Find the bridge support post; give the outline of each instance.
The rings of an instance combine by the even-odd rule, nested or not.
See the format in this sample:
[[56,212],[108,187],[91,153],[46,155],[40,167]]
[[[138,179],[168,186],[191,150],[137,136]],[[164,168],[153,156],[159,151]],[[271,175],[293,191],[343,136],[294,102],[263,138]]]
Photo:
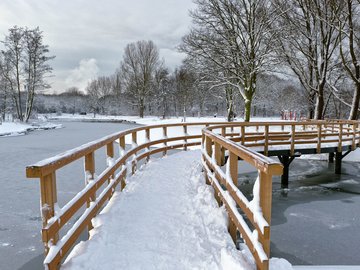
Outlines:
[[292,162],[295,158],[295,157],[299,157],[301,155],[288,156],[290,155],[279,155],[278,157],[283,166],[283,173],[281,177],[281,188],[284,189],[288,188],[289,171],[289,167]]
[[341,174],[342,157],[342,152],[336,152],[335,155],[335,174]]
[[349,154],[352,150],[350,150],[346,151],[344,154],[341,152],[336,152],[335,155],[335,174],[341,174],[342,160],[343,158]]
[[330,152],[328,156],[328,162],[330,163],[334,163],[334,156],[335,156],[334,152]]

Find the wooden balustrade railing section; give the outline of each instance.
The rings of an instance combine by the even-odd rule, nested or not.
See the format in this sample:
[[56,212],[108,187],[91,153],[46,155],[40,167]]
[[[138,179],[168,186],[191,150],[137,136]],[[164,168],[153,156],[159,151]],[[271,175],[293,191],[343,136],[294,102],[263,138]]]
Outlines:
[[[202,158],[206,181],[211,184],[215,191],[215,196],[219,204],[224,204],[229,216],[229,232],[235,243],[238,230],[242,238],[254,257],[258,269],[264,270],[269,269],[270,245],[270,229],[271,215],[272,193],[272,175],[282,175],[282,165],[275,161],[234,142],[224,136],[225,132],[225,127],[221,127],[222,133],[216,134],[213,130],[220,127],[210,127],[207,129],[203,130],[202,138],[203,146],[203,153]],[[259,189],[254,188],[254,199],[250,203],[237,187],[238,171],[238,159],[240,158],[257,169],[259,174],[256,185]],[[245,214],[254,230],[253,232],[238,210],[239,207],[244,215]],[[225,173],[221,167],[224,163],[224,153],[228,152],[228,159],[226,164]]]
[[359,145],[360,139],[360,135],[359,122],[350,120],[333,120],[329,121],[321,120],[313,121],[293,122],[270,122],[266,123],[262,122],[243,123],[237,124],[234,123],[232,127],[233,131],[229,133],[223,132],[227,136],[231,137],[231,140],[245,146],[268,155],[269,150],[289,150],[290,155],[294,155],[296,148],[304,148],[315,149],[317,153],[321,153],[322,148],[332,147],[336,146],[338,152],[342,152],[343,146],[350,146],[352,151]]
[[[116,187],[120,184],[122,190],[126,184],[125,177],[130,173],[135,173],[139,161],[144,159],[148,161],[150,156],[162,152],[164,156],[170,149],[178,149],[185,150],[189,147],[201,144],[201,129],[209,123],[182,123],[180,124],[156,125],[136,128],[111,135],[94,142],[79,147],[49,159],[37,163],[26,168],[26,174],[28,178],[40,178],[41,201],[43,225],[42,232],[42,240],[44,244],[46,257],[44,263],[50,270],[58,268],[60,264],[81,234],[85,229],[92,230],[91,220],[111,197]],[[60,209],[57,204],[56,171],[79,159],[84,159],[86,187]],[[107,168],[96,176],[95,171],[95,151],[105,147],[107,159]],[[79,218],[63,237],[59,238],[59,232],[75,214],[82,210],[84,205],[86,207]],[[145,133],[145,138],[140,144],[138,140],[141,132]],[[189,134],[189,127],[197,129],[197,134]],[[119,154],[119,158],[115,159],[115,148]],[[221,124],[217,122],[212,124]],[[101,193],[96,196],[97,192]]]
[[[281,166],[260,154],[248,149],[250,147],[267,155],[271,147],[286,147],[290,150],[290,154],[294,154],[296,147],[304,144],[315,145],[318,153],[326,143],[336,144],[338,151],[342,151],[343,145],[351,145],[352,151],[359,145],[360,137],[360,131],[357,121],[335,121],[273,122],[263,123],[258,122],[244,123],[205,122],[201,123],[183,123],[140,127],[116,133],[46,160],[37,163],[26,168],[26,174],[28,178],[40,178],[42,221],[43,221],[42,236],[46,257],[44,263],[50,270],[57,269],[84,229],[92,230],[91,220],[111,197],[116,187],[120,184],[122,190],[126,184],[125,180],[127,175],[136,171],[138,162],[144,159],[148,161],[151,156],[158,153],[166,154],[168,150],[175,149],[186,150],[190,147],[204,143],[203,160],[207,175],[219,196],[218,201],[224,201],[229,211],[231,221],[229,230],[234,238],[234,231],[239,230],[248,245],[253,252],[260,269],[266,269],[268,263],[270,234],[269,230],[271,213],[271,176],[281,174]],[[60,209],[57,204],[56,171],[79,159],[84,159],[86,187]],[[258,213],[252,213],[249,209],[249,205],[236,187],[237,177],[237,161],[239,157],[259,170],[260,193],[260,204],[265,222],[260,226],[255,220],[262,220]],[[258,233],[259,245],[248,232],[231,200],[244,211]],[[95,152],[100,149],[106,149],[107,168],[101,172],[95,172],[96,165]],[[81,216],[63,236],[59,237],[61,229],[81,210]],[[228,178],[219,168],[225,161],[225,154],[228,150]],[[139,133],[145,133],[145,140],[139,141]],[[226,187],[230,195],[222,189],[222,184]],[[201,134],[200,129],[209,127]]]

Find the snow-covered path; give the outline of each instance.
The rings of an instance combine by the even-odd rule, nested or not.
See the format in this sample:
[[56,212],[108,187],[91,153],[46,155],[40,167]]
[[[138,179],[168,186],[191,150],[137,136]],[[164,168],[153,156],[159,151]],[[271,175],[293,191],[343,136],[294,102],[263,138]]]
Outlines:
[[227,231],[227,224],[225,210],[217,206],[211,188],[205,184],[201,173],[200,158],[200,151],[189,151],[175,154],[149,163],[145,169],[137,171],[135,175],[128,179],[128,185],[122,193],[115,193],[110,203],[94,221],[94,229],[91,234],[91,240],[79,244],[73,251],[65,263],[62,269],[206,269],[253,269],[253,264],[246,261],[247,256],[236,250]]

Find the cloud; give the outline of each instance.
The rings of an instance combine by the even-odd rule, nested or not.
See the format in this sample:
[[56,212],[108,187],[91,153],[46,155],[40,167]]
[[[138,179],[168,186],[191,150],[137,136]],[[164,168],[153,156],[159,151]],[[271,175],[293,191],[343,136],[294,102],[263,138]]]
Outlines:
[[83,59],[79,62],[79,66],[74,69],[71,70],[70,73],[65,80],[65,82],[68,88],[69,87],[75,86],[77,87],[81,90],[85,90],[86,87],[89,81],[90,81],[98,76],[99,70],[96,59],[92,58],[90,59]]
[[[192,0],[139,0],[135,1],[123,0],[108,0],[104,1],[92,0],[73,0],[69,1],[53,0],[0,0],[0,40],[2,40],[8,29],[15,25],[33,27],[39,26],[44,34],[44,43],[49,45],[50,54],[57,56],[50,64],[52,65],[54,78],[51,78],[52,91],[61,92],[72,84],[79,85],[75,74],[81,74],[80,65],[75,72],[74,67],[83,59],[96,59],[99,75],[109,75],[113,73],[121,61],[124,49],[128,43],[140,40],[153,40],[160,50],[161,56],[165,58],[166,64],[172,69],[181,64],[184,55],[177,52],[176,48],[181,42],[181,37],[188,32],[191,21],[188,10],[196,7]],[[86,83],[82,83],[79,87],[85,87]]]

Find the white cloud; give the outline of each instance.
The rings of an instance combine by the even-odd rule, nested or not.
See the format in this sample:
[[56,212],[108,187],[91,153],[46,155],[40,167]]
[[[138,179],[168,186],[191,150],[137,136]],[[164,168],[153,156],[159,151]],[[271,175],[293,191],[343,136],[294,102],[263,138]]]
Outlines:
[[74,69],[70,71],[70,73],[65,80],[67,87],[70,87],[75,86],[84,91],[89,81],[96,78],[98,76],[99,70],[96,59],[92,58],[90,59],[83,59],[79,62],[79,66]]
[[[9,28],[15,25],[33,27],[39,26],[44,34],[44,42],[49,45],[50,54],[57,57],[50,63],[54,68],[53,73],[55,77],[51,79],[52,91],[60,92],[70,85],[66,82],[79,84],[72,77],[68,78],[70,73],[80,74],[71,69],[82,59],[89,59],[93,58],[97,60],[96,64],[100,75],[111,75],[119,65],[125,47],[128,43],[140,40],[153,40],[160,50],[161,56],[165,58],[166,64],[172,69],[182,63],[183,55],[177,52],[176,47],[180,44],[182,36],[188,32],[191,21],[188,12],[195,7],[193,0],[138,0],[134,1],[124,0],[108,0],[104,1],[92,0],[73,0],[69,1],[53,0],[0,0],[0,40],[3,38]],[[84,87],[83,83],[80,87]]]

